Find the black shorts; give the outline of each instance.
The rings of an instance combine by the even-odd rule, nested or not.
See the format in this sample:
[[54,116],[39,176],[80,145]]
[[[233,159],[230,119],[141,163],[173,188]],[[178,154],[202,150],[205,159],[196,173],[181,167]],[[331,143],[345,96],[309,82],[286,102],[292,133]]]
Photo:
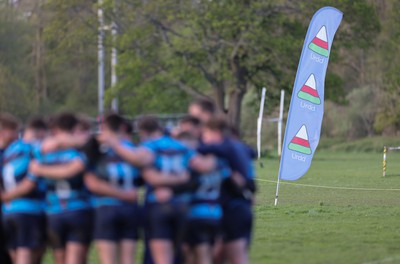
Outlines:
[[187,216],[187,204],[183,203],[155,203],[146,205],[146,216],[147,222],[145,225],[146,229],[146,233],[148,240],[157,239],[163,239],[172,241],[176,243],[180,243],[182,241],[185,229],[186,220]]
[[57,214],[48,215],[48,234],[50,245],[54,248],[61,248],[65,247],[66,243],[70,242],[74,242],[79,243],[83,245],[89,245],[91,241],[92,236],[93,224],[93,213],[91,209],[83,209],[79,210]]
[[37,215],[33,214],[15,213],[3,215],[3,227],[7,245],[8,249],[13,250],[20,248],[38,249],[45,246],[46,238],[46,218],[44,214],[39,214]]
[[251,203],[247,201],[243,200],[234,200],[226,203],[223,207],[223,215],[221,223],[221,228],[224,242],[229,242],[240,239],[246,239],[248,243],[250,243],[251,237],[253,220],[252,207]]
[[137,240],[138,236],[139,222],[141,217],[141,213],[137,205],[118,205],[114,206],[103,206],[95,209],[95,221],[94,240],[107,240],[116,242],[124,239],[131,240]]
[[198,245],[203,244],[213,245],[216,239],[220,233],[220,220],[188,220],[186,229],[185,234],[185,243],[189,245],[190,247],[194,247]]

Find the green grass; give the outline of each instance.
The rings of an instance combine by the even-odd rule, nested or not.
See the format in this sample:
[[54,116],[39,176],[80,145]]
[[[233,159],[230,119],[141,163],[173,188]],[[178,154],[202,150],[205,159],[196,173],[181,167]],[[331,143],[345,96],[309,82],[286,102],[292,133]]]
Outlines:
[[[269,158],[263,160],[264,168],[261,169],[257,161],[259,192],[255,209],[256,218],[251,251],[251,263],[261,264],[286,263],[368,263],[372,264],[385,263],[400,263],[400,191],[373,191],[333,189],[289,184],[284,181],[281,187],[278,207],[273,206],[275,194],[275,184],[271,182],[276,180],[278,168],[278,158]],[[325,186],[369,188],[383,189],[400,188],[400,152],[390,152],[388,158],[387,177],[382,178],[382,153],[354,153],[318,151],[310,170],[302,179],[291,183],[298,184]],[[93,249],[90,255],[90,263],[98,263],[97,257]],[[52,263],[48,255],[46,263]]]
[[[400,263],[400,191],[373,191],[332,189],[286,184],[282,184],[280,194],[278,207],[273,207],[273,202],[275,194],[275,184],[260,180],[276,180],[278,168],[278,159],[263,160],[264,169],[258,169],[259,185],[259,194],[256,209],[256,225],[251,252],[251,263]],[[388,157],[388,169],[386,178],[382,178],[382,153],[340,153],[322,152],[316,154],[314,161],[308,173],[294,184],[345,187],[372,188],[383,189],[400,188],[400,153],[391,152]]]

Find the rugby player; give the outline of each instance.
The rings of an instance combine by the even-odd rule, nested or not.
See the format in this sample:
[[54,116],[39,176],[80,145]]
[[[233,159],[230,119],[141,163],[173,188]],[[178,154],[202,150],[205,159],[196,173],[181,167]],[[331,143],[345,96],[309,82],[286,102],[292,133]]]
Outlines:
[[250,242],[252,226],[252,201],[255,190],[254,179],[254,173],[252,169],[252,154],[249,148],[239,141],[231,137],[229,131],[229,126],[223,117],[212,117],[204,126],[203,133],[207,134],[207,138],[202,138],[208,143],[200,146],[198,151],[203,154],[212,154],[218,157],[225,159],[228,163],[232,173],[228,180],[223,183],[222,190],[222,195],[221,200],[223,208],[222,227],[223,243],[224,241],[223,252],[224,256],[231,264],[248,263],[248,247]]
[[[94,200],[95,214],[95,225],[94,236],[101,264],[112,264],[116,263],[129,264],[134,263],[134,257],[138,236],[138,232],[140,213],[137,201],[137,193],[136,188],[139,175],[139,169],[126,162],[119,156],[112,149],[108,147],[95,165],[85,176],[85,181],[90,191],[95,194]],[[127,148],[135,149],[134,145],[130,141],[126,140],[125,120],[120,116],[116,114],[111,114],[105,117],[101,132],[103,137],[116,137],[120,139],[120,143]]]
[[27,174],[32,152],[32,145],[45,137],[47,127],[43,120],[38,119],[31,120],[25,130],[24,135],[22,140],[18,139],[19,122],[12,116],[4,113],[0,116],[0,135],[2,147],[5,147],[1,177],[3,189],[2,198],[3,202],[2,211],[4,215],[3,226],[6,236],[7,244],[13,263],[40,263],[45,247],[45,227],[46,221],[43,209],[44,201],[44,189],[39,186],[20,195],[14,192],[24,185],[24,181],[30,181],[37,182],[37,179]]
[[[194,189],[192,195],[188,215],[188,221],[185,236],[185,263],[208,264],[213,263],[213,246],[219,234],[220,227],[220,223],[222,216],[222,208],[220,204],[220,191],[222,182],[227,179],[231,175],[231,171],[226,161],[221,158],[217,158],[216,163],[216,167],[208,173],[201,174],[194,172],[193,173]],[[179,135],[178,139],[191,148],[197,148],[199,144],[199,138],[188,132],[183,132]],[[212,128],[204,130],[203,137],[203,143],[207,144],[210,137],[209,132]]]
[[[46,198],[47,203],[46,208],[49,237],[49,241],[54,250],[54,259],[56,264],[77,264],[86,263],[86,257],[92,234],[92,210],[89,198],[89,194],[84,184],[83,174],[85,167],[85,157],[75,149],[71,148],[45,153],[41,153],[40,147],[36,153],[37,161],[31,161],[30,168],[31,173],[37,176],[43,177],[47,185]],[[54,118],[52,126],[52,133],[54,137],[69,138],[74,134],[79,122],[78,118],[72,113],[62,113]]]

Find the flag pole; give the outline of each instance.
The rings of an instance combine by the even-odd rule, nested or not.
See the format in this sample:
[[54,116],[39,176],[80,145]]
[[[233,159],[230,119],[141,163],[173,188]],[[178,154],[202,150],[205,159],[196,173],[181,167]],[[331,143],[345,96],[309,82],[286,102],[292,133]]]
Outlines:
[[279,115],[278,128],[278,157],[280,157],[282,152],[282,129],[283,117],[284,105],[284,101],[285,91],[283,90],[281,90],[280,107]]
[[276,193],[275,197],[274,206],[277,206],[278,204],[279,191],[280,187],[280,174],[279,172],[278,177],[276,189]]
[[260,161],[260,165],[262,167],[264,166],[260,160],[261,156],[261,136],[262,124],[264,108],[266,92],[266,88],[264,87],[263,86],[261,100],[260,105],[259,116],[257,122],[257,144],[258,160]]
[[[279,117],[278,126],[278,154],[279,158],[281,158],[282,150],[282,127],[283,119],[284,101],[285,91],[283,90],[281,90],[280,107]],[[278,178],[277,182],[276,193],[275,197],[274,206],[277,206],[278,204],[279,193],[280,185],[280,168],[279,171]]]

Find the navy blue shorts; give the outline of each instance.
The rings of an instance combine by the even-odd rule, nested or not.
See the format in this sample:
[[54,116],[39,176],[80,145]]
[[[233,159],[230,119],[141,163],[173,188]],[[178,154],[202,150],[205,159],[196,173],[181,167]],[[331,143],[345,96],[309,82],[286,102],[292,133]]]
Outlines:
[[91,209],[82,209],[84,210],[79,210],[48,215],[48,236],[50,244],[53,248],[61,248],[65,247],[66,243],[70,242],[74,242],[79,243],[83,245],[89,245],[91,241],[92,236],[93,222],[93,213]]
[[157,239],[163,239],[172,241],[176,243],[182,242],[184,233],[187,216],[187,204],[183,203],[156,203],[146,205],[147,222],[145,225],[146,229],[146,233],[148,240]]
[[190,247],[194,247],[198,245],[203,244],[213,245],[217,237],[220,233],[220,221],[216,220],[188,220],[186,227],[185,236],[185,243],[189,245]]
[[224,242],[229,242],[240,239],[246,239],[250,244],[251,237],[253,220],[252,207],[251,203],[247,201],[243,200],[234,200],[226,203],[223,207],[223,215],[221,223],[221,229],[223,237]]
[[37,215],[31,214],[15,213],[3,215],[3,227],[8,249],[13,250],[20,248],[38,249],[44,246],[46,241],[46,218],[44,214]]
[[118,205],[114,206],[103,206],[95,209],[95,221],[94,240],[104,240],[115,241],[115,242],[126,239],[129,240],[137,240],[138,236],[139,222],[141,217],[141,213],[137,205]]

